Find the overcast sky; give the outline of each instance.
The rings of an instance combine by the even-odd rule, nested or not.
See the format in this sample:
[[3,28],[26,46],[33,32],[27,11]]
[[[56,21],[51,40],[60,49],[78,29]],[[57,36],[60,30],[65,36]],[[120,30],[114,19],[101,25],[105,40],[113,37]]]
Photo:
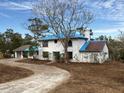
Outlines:
[[[94,30],[93,31],[96,36],[98,35],[107,34],[105,35],[117,36],[118,32],[118,30],[120,30],[124,31],[124,0],[84,0],[85,1],[84,4],[93,12],[95,16],[94,21],[94,22],[88,27]],[[0,0],[0,32],[4,32],[6,29],[7,28],[11,28],[18,32],[22,34],[28,33],[31,31],[26,30],[25,26],[24,25],[29,21],[27,21],[28,19],[33,17],[34,16],[31,10],[32,8],[32,3],[34,3],[37,1],[35,0]]]

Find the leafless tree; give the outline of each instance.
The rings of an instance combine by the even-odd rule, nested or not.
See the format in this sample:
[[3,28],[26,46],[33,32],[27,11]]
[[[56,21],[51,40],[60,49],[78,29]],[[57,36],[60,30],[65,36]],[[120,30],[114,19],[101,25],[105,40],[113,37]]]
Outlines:
[[[58,37],[62,44],[64,49],[64,55],[65,61],[67,64],[68,60],[68,52],[67,54],[68,47],[68,43],[71,37],[76,33],[78,27],[83,29],[87,28],[88,24],[90,24],[93,20],[93,14],[84,6],[83,1],[79,0],[38,0],[37,4],[34,5],[33,11],[40,17],[42,21],[48,25],[51,30],[50,33]],[[62,39],[60,38],[60,34],[63,35],[64,39]]]
[[120,35],[119,34],[119,39],[124,45],[124,32],[120,30],[119,29]]
[[118,35],[118,39],[120,43],[118,46],[121,47],[118,49],[124,49],[124,32],[122,30],[118,30],[120,34]]

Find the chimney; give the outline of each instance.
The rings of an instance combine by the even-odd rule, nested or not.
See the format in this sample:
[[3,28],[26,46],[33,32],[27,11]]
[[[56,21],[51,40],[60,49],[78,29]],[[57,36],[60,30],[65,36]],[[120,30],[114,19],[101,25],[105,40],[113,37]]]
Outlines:
[[88,38],[86,39],[91,40],[91,36],[93,35],[92,29],[87,29],[85,30],[81,30],[81,34],[83,34],[85,38]]

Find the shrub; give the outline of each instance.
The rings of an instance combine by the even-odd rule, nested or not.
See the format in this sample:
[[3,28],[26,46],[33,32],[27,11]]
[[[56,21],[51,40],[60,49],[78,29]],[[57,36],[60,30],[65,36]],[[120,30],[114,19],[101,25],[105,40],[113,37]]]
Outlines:
[[3,54],[3,57],[6,58],[11,58],[11,54]]
[[120,52],[120,59],[123,60],[124,60],[124,49],[121,49]]
[[0,52],[0,59],[4,58],[3,55],[4,54]]

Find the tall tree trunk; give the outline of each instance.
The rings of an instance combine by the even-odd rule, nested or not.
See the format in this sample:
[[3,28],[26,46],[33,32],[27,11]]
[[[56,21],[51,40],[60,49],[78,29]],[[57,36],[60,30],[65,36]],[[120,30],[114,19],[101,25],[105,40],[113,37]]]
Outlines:
[[66,41],[64,45],[64,55],[65,63],[68,63],[69,62],[68,57],[68,42]]

